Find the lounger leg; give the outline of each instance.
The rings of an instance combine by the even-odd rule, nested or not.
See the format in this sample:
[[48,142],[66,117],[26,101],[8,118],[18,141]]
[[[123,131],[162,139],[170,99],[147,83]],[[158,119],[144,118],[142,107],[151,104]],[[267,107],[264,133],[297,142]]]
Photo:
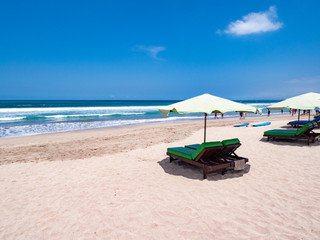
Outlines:
[[203,170],[203,179],[206,179],[207,177],[207,173],[205,167]]
[[224,175],[226,175],[224,174],[228,171],[226,169],[222,169],[221,174]]
[[169,159],[170,163],[174,160],[172,156],[170,156]]

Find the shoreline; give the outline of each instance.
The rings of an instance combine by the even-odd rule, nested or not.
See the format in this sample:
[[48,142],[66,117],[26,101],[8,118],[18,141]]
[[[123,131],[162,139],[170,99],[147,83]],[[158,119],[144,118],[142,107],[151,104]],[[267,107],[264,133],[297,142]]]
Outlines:
[[[190,121],[181,121],[154,123],[99,129],[93,129],[65,132],[13,137],[0,138],[0,165],[18,162],[32,162],[49,161],[81,159],[102,156],[106,154],[113,154],[126,151],[150,146],[161,143],[169,143],[186,138],[195,132],[204,128],[204,120],[194,120]],[[265,116],[260,116],[248,117],[244,120],[234,119],[236,118],[212,119],[207,120],[207,128],[214,127],[232,126],[244,122],[255,123],[259,122],[285,120],[291,120],[296,118],[296,116],[286,115],[274,115],[269,117]],[[136,135],[142,131],[148,136],[155,136],[151,139],[141,137],[137,139]],[[78,148],[81,146],[78,152],[71,151],[74,147]],[[167,134],[161,134],[164,130]],[[29,151],[29,154],[24,154]]]
[[[56,134],[64,134],[80,132],[93,131],[100,131],[125,128],[129,128],[158,125],[166,124],[170,125],[171,124],[175,125],[176,124],[184,124],[182,123],[188,124],[198,122],[202,122],[204,121],[204,117],[200,117],[199,119],[191,119],[183,120],[185,119],[168,121],[151,122],[123,125],[119,126],[115,126],[96,128],[83,129],[79,130],[75,130],[56,132],[44,133],[25,135],[0,137],[0,142],[2,140],[1,139],[16,138],[24,137],[43,136],[51,135]],[[250,120],[249,124],[250,123],[255,123],[258,121],[251,121],[254,119],[262,119],[266,118],[270,119],[277,118],[281,119],[282,118],[292,117],[290,114],[284,113],[286,114],[276,114],[272,115],[269,117],[266,115],[256,115],[248,116],[243,120],[239,120],[239,116],[236,117],[231,115],[233,117],[224,117],[222,120],[220,115],[218,119],[214,119],[213,114],[208,116],[207,119],[207,123],[212,122],[210,121],[224,121],[229,122],[233,120],[234,124],[238,124],[246,122],[249,122],[245,120]],[[295,114],[292,119],[296,116]],[[218,122],[215,123],[219,125]]]
[[[145,112],[146,116],[141,118],[139,117],[131,119],[121,118],[127,114],[130,115],[136,113],[124,113],[124,115],[118,119],[108,119],[110,120],[95,119],[69,120],[59,120],[47,122],[41,120],[40,122],[12,122],[2,122],[0,118],[0,138],[28,136],[43,134],[78,131],[95,129],[113,128],[149,124],[155,124],[165,122],[182,122],[187,121],[202,120],[203,116],[202,114],[193,116],[181,114],[179,116],[173,115],[167,118],[159,112],[157,116],[152,117],[148,117],[148,112]],[[224,117],[226,119],[237,119],[239,114],[234,112],[232,113],[226,113]],[[247,116],[252,117],[268,116],[264,112],[263,115],[256,115],[250,112]],[[61,113],[54,116],[45,116],[43,117],[48,118],[66,116]],[[209,118],[214,118],[214,114],[210,114]],[[273,115],[280,115],[279,111]],[[77,114],[69,116],[82,116]],[[221,117],[220,113],[217,117]],[[25,118],[20,116],[17,118]]]

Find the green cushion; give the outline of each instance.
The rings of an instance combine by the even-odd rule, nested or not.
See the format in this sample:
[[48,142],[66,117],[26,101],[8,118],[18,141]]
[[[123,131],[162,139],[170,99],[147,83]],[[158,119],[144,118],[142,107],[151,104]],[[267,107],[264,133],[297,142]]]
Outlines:
[[210,142],[202,143],[192,155],[192,158],[195,159],[196,159],[197,156],[202,152],[204,148],[208,148],[213,147],[223,146],[221,142],[219,141],[215,141],[217,142]]
[[297,137],[298,136],[307,129],[310,128],[314,128],[314,127],[313,123],[309,123],[304,125],[296,132]]
[[[181,147],[169,148],[168,147],[167,152],[178,156],[183,157],[187,159],[192,160],[196,159],[199,154],[206,148],[223,146],[221,142],[219,141],[215,141],[217,142],[210,142],[202,143],[201,145],[199,144],[188,145],[185,147]],[[192,145],[193,147],[197,146],[198,145],[198,148],[196,149],[191,149]]]
[[295,133],[298,131],[295,129],[275,129],[266,131],[267,132],[271,131],[284,132],[291,133]]
[[190,160],[194,160],[192,159],[192,155],[196,151],[188,148],[180,147],[176,147],[174,148],[169,148],[168,147],[167,152]]
[[223,140],[222,143],[224,146],[236,144],[239,144],[240,142],[241,141],[237,138],[235,138],[233,139]]
[[200,145],[201,144],[193,144],[191,145],[187,145],[184,147],[196,150]]
[[275,130],[271,130],[264,132],[265,137],[266,136],[295,136],[296,134],[296,130],[289,130],[277,129],[273,129]]

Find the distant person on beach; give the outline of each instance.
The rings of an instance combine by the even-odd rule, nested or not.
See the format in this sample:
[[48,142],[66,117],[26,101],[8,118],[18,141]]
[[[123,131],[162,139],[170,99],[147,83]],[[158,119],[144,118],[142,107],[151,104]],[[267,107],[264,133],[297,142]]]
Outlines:
[[239,117],[240,121],[243,117],[243,112],[239,112],[240,116],[240,119]]
[[291,114],[293,117],[294,113],[294,109],[291,109]]
[[268,117],[270,117],[270,110],[268,110]]
[[215,115],[215,119],[218,119],[217,114],[216,112]]
[[243,118],[244,120],[246,116],[246,112],[244,112],[243,114]]
[[224,114],[222,112],[221,115],[221,119],[223,119]]
[[281,109],[281,114],[283,114],[283,109]]

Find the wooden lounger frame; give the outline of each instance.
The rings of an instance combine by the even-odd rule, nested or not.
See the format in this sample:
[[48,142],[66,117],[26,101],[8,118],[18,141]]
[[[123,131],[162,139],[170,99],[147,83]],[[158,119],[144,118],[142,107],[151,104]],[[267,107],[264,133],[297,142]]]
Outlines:
[[237,143],[239,144],[235,144],[225,145],[220,154],[220,157],[224,159],[225,161],[229,161],[244,160],[247,162],[248,162],[248,158],[241,157],[239,156],[235,153],[236,149],[238,149],[241,145],[241,143]]
[[227,159],[221,158],[220,154],[225,147],[226,146],[217,146],[219,147],[214,147],[204,148],[200,154],[199,154],[195,160],[190,160],[186,158],[170,153],[167,152],[167,155],[169,155],[170,162],[174,161],[172,160],[180,160],[188,163],[192,165],[194,165],[203,169],[203,179],[206,179],[208,174],[215,172],[219,172],[223,174],[226,172],[226,168],[230,167],[234,167],[234,161],[240,160],[243,159],[248,163],[248,159],[239,157],[234,153],[237,159]]
[[267,136],[267,141],[271,140],[282,139],[292,139],[303,140],[307,140],[307,144],[310,145],[310,142],[313,143],[320,138],[320,133],[316,133],[312,131],[315,128],[309,128],[307,129],[299,135],[294,136],[290,136],[274,135],[265,135],[264,133],[264,136]]

